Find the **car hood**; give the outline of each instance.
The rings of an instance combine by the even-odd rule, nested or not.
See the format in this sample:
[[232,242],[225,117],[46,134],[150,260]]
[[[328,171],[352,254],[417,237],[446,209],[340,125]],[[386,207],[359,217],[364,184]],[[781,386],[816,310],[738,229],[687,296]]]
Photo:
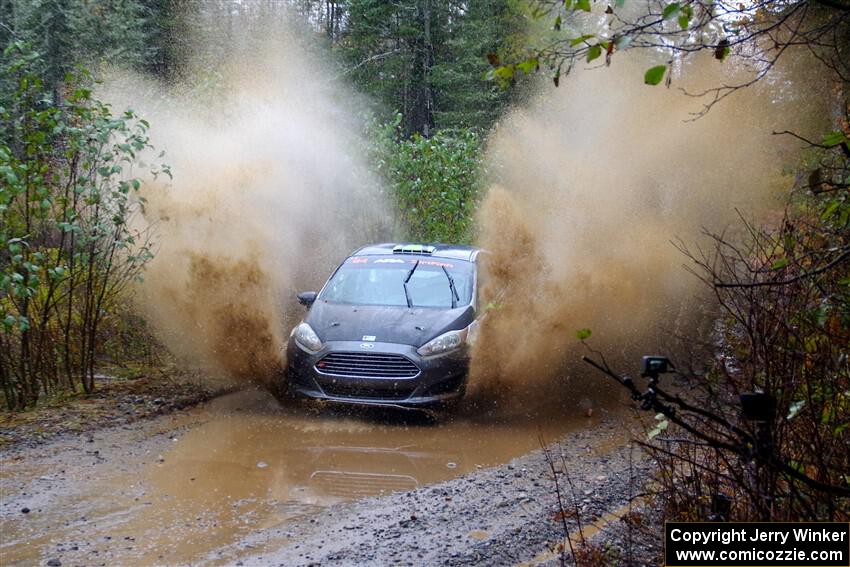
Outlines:
[[374,341],[410,345],[418,347],[445,332],[464,328],[473,322],[475,314],[471,305],[450,309],[339,304],[326,302],[320,299],[313,304],[305,320],[314,330],[322,341],[363,341],[365,336],[374,336]]

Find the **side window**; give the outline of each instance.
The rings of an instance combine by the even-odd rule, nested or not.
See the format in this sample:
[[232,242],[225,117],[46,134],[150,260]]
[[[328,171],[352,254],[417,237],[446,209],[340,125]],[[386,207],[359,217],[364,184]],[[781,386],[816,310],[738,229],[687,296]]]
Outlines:
[[331,281],[328,289],[325,295],[334,298],[339,297],[343,295],[343,291],[347,278],[347,274],[339,272]]

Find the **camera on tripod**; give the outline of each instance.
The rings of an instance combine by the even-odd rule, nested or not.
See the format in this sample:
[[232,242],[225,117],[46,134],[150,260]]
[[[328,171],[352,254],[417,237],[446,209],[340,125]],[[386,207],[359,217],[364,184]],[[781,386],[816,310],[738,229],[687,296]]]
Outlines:
[[649,377],[656,382],[661,374],[668,373],[673,366],[667,357],[646,355],[642,357],[641,364],[641,377]]

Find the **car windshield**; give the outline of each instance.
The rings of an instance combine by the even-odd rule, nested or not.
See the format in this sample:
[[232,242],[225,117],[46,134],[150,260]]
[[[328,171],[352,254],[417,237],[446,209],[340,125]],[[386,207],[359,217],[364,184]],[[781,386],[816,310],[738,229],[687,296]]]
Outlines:
[[[473,283],[473,264],[465,261],[417,256],[355,256],[347,259],[324,288],[320,299],[337,303],[394,306],[407,306],[409,297],[411,306],[447,308],[471,304]],[[452,278],[457,295],[453,303],[453,293],[447,275]],[[405,292],[405,279],[409,277],[407,286],[407,296]]]

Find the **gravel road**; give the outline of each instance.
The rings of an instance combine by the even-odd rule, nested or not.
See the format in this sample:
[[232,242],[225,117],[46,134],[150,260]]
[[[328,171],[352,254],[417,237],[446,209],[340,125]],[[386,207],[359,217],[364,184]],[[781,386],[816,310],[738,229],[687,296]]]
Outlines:
[[[255,511],[242,517],[230,517],[227,538],[218,538],[223,516],[204,517],[211,510],[206,493],[179,492],[202,488],[204,479],[187,478],[164,494],[157,493],[154,479],[168,471],[177,447],[212,425],[229,423],[244,409],[222,399],[231,409],[217,413],[203,408],[82,433],[69,433],[37,446],[22,443],[0,450],[0,524],[6,541],[0,542],[0,562],[4,565],[366,565],[559,565],[558,543],[564,543],[564,531],[550,464],[539,449],[500,465],[475,469],[452,479],[405,492],[311,507],[289,515],[262,512],[280,505],[264,501],[263,492],[251,500]],[[657,565],[661,550],[657,525],[641,500],[629,505],[647,475],[650,463],[630,442],[630,412],[612,411],[559,439],[546,439],[554,458],[569,530],[576,531],[578,515],[593,551],[609,564]],[[258,403],[253,411],[261,413],[251,432],[283,420],[269,402]],[[258,469],[252,458],[245,475],[262,475],[277,468],[276,462]],[[182,498],[191,498],[188,516],[173,516]],[[317,418],[303,417],[309,428],[323,424]],[[221,435],[209,428],[208,440]],[[274,478],[262,490],[277,486]]]
[[[560,565],[560,553],[550,551],[565,539],[550,465],[543,451],[538,450],[501,466],[479,470],[446,482],[412,491],[331,507],[312,517],[256,532],[235,548],[217,551],[216,563],[251,565],[435,565],[458,566],[485,565]],[[643,454],[629,442],[629,434],[620,421],[612,418],[592,429],[573,433],[548,448],[554,455],[571,531],[578,527],[573,512],[577,503],[584,534],[610,564],[657,565],[660,558],[660,537],[651,524],[651,513],[641,501],[633,501],[650,466]],[[619,518],[624,515],[644,525],[643,529],[632,529]],[[263,550],[244,556],[246,548]]]

